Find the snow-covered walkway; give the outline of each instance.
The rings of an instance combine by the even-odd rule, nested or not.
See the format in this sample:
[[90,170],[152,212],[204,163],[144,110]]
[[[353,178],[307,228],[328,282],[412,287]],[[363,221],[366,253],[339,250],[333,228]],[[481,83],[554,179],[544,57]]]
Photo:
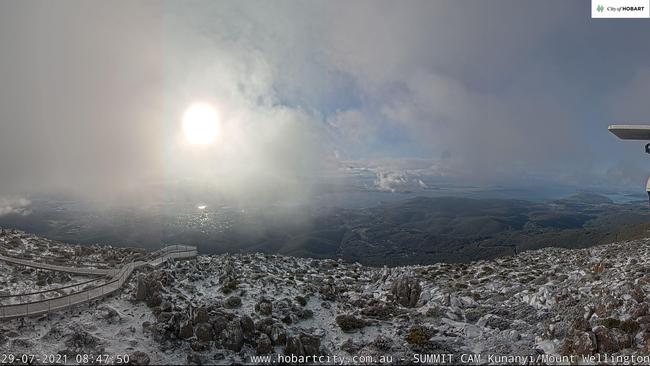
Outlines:
[[174,259],[191,258],[197,256],[197,248],[192,246],[174,245],[163,248],[157,252],[157,256],[153,259],[148,261],[138,261],[130,263],[118,269],[103,269],[68,267],[35,262],[22,259],[0,256],[0,260],[20,265],[49,270],[78,274],[111,276],[110,280],[103,284],[74,293],[45,300],[6,305],[0,305],[0,320],[26,316],[35,316],[63,309],[106,296],[120,289],[135,269],[144,265],[158,266],[168,259]]

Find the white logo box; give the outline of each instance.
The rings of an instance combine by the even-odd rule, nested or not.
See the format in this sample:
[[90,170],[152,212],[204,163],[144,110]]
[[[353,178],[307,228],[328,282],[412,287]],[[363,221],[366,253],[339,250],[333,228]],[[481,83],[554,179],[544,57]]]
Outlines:
[[650,0],[591,0],[591,12],[592,18],[650,18]]

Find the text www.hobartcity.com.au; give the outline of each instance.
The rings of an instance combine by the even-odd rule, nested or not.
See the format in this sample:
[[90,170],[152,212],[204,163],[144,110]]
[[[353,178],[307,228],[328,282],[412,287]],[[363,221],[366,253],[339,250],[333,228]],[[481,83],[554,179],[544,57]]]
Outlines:
[[398,357],[391,355],[376,356],[366,355],[349,356],[327,355],[284,355],[278,354],[251,356],[250,362],[258,364],[315,364],[338,365],[371,364],[391,364],[395,362],[408,362],[414,364],[436,365],[453,364],[480,364],[484,363],[505,364],[519,364],[524,365],[532,363],[596,363],[619,364],[650,364],[650,355],[612,355],[604,353],[591,355],[558,355],[546,354],[524,355],[468,354],[414,354],[410,357]]

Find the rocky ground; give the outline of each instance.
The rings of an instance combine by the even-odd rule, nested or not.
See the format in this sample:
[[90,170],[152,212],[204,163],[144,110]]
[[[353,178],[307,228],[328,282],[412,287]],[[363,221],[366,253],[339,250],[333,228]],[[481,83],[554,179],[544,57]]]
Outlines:
[[[316,260],[273,255],[251,254],[200,256],[193,260],[168,263],[159,268],[146,268],[133,275],[129,284],[118,295],[47,317],[0,322],[0,349],[16,353],[86,353],[127,354],[134,363],[218,364],[249,363],[252,356],[268,354],[335,355],[347,360],[354,356],[378,357],[390,355],[393,363],[411,363],[415,354],[481,354],[480,363],[489,363],[488,355],[517,356],[606,354],[610,357],[650,354],[650,238],[577,250],[551,248],[521,253],[516,256],[464,264],[442,264],[388,268],[376,268],[330,260]],[[0,241],[0,248],[7,250],[7,243],[17,237],[13,250],[23,254],[30,251],[27,245],[45,240],[22,233],[7,233]],[[9,271],[13,282],[30,281],[33,273],[3,263],[3,277]],[[94,247],[96,259],[109,258],[119,250],[107,247]],[[74,246],[49,242],[61,252],[75,251]]]

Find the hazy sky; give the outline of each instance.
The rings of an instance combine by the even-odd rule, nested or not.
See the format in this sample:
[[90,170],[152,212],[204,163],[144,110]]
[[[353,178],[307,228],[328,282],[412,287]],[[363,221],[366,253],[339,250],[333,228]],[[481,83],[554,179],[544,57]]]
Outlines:
[[[568,184],[642,187],[650,169],[650,156],[643,154],[643,142],[619,141],[605,129],[611,122],[650,123],[650,20],[590,20],[590,1],[428,1],[292,1],[206,1],[146,2],[124,1],[0,1],[0,195],[63,190],[104,195],[141,189],[155,183],[191,180],[233,195],[309,194],[313,182],[342,174],[342,167],[356,166],[376,172],[380,190],[386,177],[431,176],[480,184]],[[183,110],[197,100],[212,103],[219,111],[223,132],[213,147],[199,148],[184,144],[179,125]]]

